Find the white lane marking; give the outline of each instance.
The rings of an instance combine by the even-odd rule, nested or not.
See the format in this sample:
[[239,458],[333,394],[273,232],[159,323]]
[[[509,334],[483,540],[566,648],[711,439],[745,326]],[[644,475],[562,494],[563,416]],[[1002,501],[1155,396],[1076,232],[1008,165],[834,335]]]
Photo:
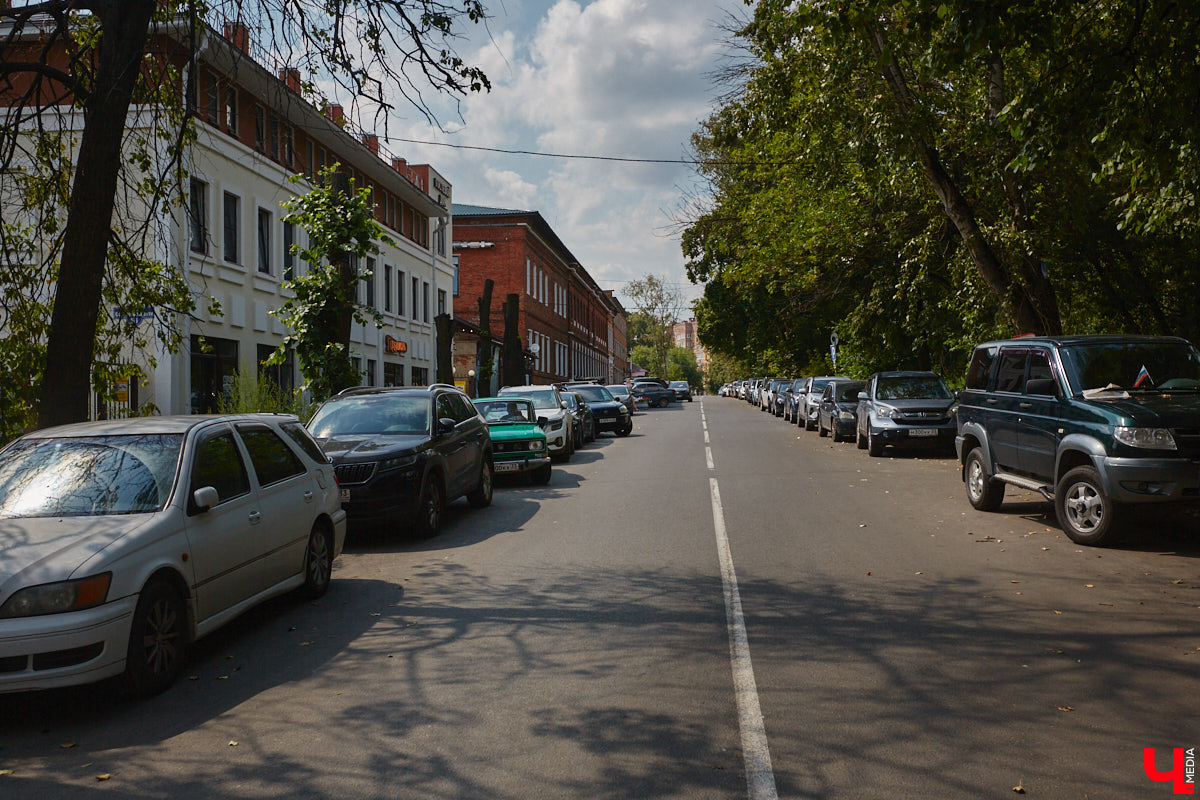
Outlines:
[[711,500],[726,607],[732,671],[749,800],[777,800],[778,796],[763,718],[761,712],[735,572],[726,531],[718,484],[716,478],[710,478]]
[[710,443],[710,440],[709,433],[706,428],[704,431],[704,440],[706,444],[706,445]]
[[706,465],[709,470],[714,470],[715,467],[712,455],[711,449],[707,444],[705,448],[706,460]]

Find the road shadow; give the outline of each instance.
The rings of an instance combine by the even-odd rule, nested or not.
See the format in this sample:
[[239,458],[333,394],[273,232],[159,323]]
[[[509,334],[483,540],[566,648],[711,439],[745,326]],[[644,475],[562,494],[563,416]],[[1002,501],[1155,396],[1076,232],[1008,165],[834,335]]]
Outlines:
[[[349,622],[332,623],[320,607],[284,603],[248,616],[205,644],[190,681],[140,705],[97,701],[90,691],[1,699],[0,762],[16,771],[3,782],[4,798],[80,797],[95,791],[94,772],[114,772],[124,781],[104,787],[125,797],[415,797],[439,800],[515,800],[530,797],[638,798],[736,796],[745,792],[730,680],[725,612],[719,576],[662,569],[608,570],[496,580],[460,564],[432,560],[411,576],[425,591],[402,594],[386,582],[340,581],[325,602],[346,603]],[[906,579],[779,581],[741,574],[740,589],[782,797],[991,797],[1022,780],[1032,795],[1062,797],[1142,797],[1141,744],[1177,741],[1181,722],[1200,714],[1200,695],[1179,690],[1195,678],[1195,663],[1167,652],[1187,636],[1161,622],[1161,609],[1131,605],[1114,624],[1097,625],[1099,611],[1065,605],[1066,617],[1021,598],[988,592],[994,579]],[[206,725],[222,739],[221,714],[245,702],[256,723],[235,751],[220,741],[223,758],[153,746]],[[639,703],[606,682],[633,664],[645,695],[671,693],[671,703]],[[459,745],[500,713],[514,738],[471,750]],[[294,679],[308,682],[312,697],[272,691]],[[542,750],[571,760],[567,770],[537,760]],[[334,741],[353,744],[333,760],[320,755]],[[1089,759],[1063,760],[1063,739]],[[256,664],[239,660],[253,641]],[[308,744],[289,750],[289,731]]]

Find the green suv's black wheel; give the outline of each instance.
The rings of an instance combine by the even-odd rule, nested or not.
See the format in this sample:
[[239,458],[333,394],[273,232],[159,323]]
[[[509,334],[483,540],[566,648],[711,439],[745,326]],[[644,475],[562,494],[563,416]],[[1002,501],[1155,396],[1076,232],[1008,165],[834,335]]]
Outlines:
[[331,580],[333,553],[332,534],[324,524],[317,522],[311,531],[305,556],[304,571],[305,580],[300,592],[308,598],[316,598],[325,594],[329,587]]
[[431,473],[427,478],[423,487],[414,522],[414,528],[416,535],[420,538],[432,538],[438,534],[442,522],[443,504],[442,490],[439,475]]
[[147,696],[161,693],[174,682],[183,665],[187,638],[187,605],[177,589],[165,580],[152,579],[142,590],[132,619],[123,680],[126,691],[137,696]]
[[467,495],[468,503],[473,508],[483,508],[491,505],[493,494],[493,467],[490,457],[485,457],[481,466],[479,481],[476,488]]
[[1116,536],[1119,527],[1120,507],[1110,499],[1105,492],[1097,471],[1092,466],[1081,466],[1068,471],[1057,484],[1055,495],[1055,507],[1058,519],[1064,531],[1071,540],[1080,544],[1095,546],[1110,543]]
[[975,509],[983,511],[996,511],[1004,501],[1005,483],[991,479],[987,471],[982,449],[976,446],[968,455],[965,466],[966,484],[968,500]]

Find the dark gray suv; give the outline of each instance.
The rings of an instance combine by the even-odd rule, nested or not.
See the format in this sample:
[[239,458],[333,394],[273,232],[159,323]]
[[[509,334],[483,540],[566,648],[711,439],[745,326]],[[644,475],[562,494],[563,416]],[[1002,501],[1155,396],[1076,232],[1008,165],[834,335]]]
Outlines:
[[1064,336],[988,342],[975,348],[964,390],[959,394],[957,447],[969,502],[979,510],[994,510],[1001,505],[1007,484],[1033,490],[1052,500],[1063,531],[1077,544],[1102,545],[1114,539],[1125,511],[1138,504],[1200,501],[1200,352],[1186,340],[1173,337],[1125,336]]

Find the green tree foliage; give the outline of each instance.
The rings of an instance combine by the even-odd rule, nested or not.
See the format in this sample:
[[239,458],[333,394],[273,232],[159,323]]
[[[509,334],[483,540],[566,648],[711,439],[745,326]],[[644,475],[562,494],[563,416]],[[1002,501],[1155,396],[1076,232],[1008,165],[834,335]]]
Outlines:
[[[195,310],[183,274],[152,257],[164,248],[165,233],[157,223],[171,213],[178,221],[186,180],[183,156],[194,139],[188,98],[197,76],[176,66],[190,61],[206,21],[221,31],[223,21],[235,21],[259,32],[262,48],[302,74],[306,94],[320,83],[333,84],[360,107],[375,109],[377,129],[386,130],[389,113],[401,103],[434,120],[426,87],[455,97],[491,88],[485,73],[458,56],[453,45],[461,22],[480,23],[486,16],[481,0],[322,0],[35,0],[0,4],[0,200],[6,205],[1,253],[4,271],[31,272],[38,310],[8,301],[1,321],[0,364],[21,369],[22,381],[0,397],[0,437],[31,424],[49,425],[86,419],[91,392],[105,396],[116,379],[145,377],[129,363],[150,355],[153,338],[169,353],[180,345],[180,316]],[[54,208],[29,215],[54,220],[40,229],[26,219],[10,224],[13,206],[28,207],[18,193],[32,184]],[[0,276],[0,294],[29,290],[20,277]],[[69,141],[54,142],[60,131],[70,131]],[[37,171],[33,182],[12,178]],[[143,325],[143,314],[152,313],[154,325]],[[45,155],[56,148],[57,160],[47,163]]]
[[[734,37],[745,56],[732,90],[692,139],[714,199],[690,218],[682,240],[691,278],[707,284],[696,311],[700,340],[710,351],[738,358],[755,374],[794,373],[826,352],[831,331],[843,340],[838,371],[861,375],[878,368],[921,367],[958,375],[971,346],[982,338],[1028,331],[1200,333],[1200,318],[1194,313],[1197,278],[1196,160],[1179,157],[1194,148],[1200,41],[1200,12],[1170,3],[925,2],[848,4],[821,0],[800,4],[763,0]],[[1160,116],[1141,118],[1147,107]]]
[[652,375],[666,379],[669,367],[668,355],[673,345],[673,326],[679,320],[683,307],[682,297],[677,290],[658,276],[648,275],[642,279],[630,282],[623,291],[635,311],[629,315],[627,327],[627,340],[635,345],[631,348],[632,360]]
[[668,380],[686,380],[690,386],[700,386],[703,382],[703,375],[696,361],[695,353],[690,348],[674,347],[668,351]]
[[345,188],[345,180],[337,180],[340,164],[324,167],[316,184],[308,193],[283,201],[287,213],[283,221],[295,224],[307,232],[308,247],[293,245],[293,252],[309,265],[306,271],[283,284],[294,292],[274,314],[290,331],[266,362],[273,365],[283,364],[293,349],[312,400],[319,403],[344,388],[360,383],[349,354],[349,315],[356,323],[382,325],[382,319],[377,310],[356,301],[357,285],[370,277],[368,272],[351,270],[348,264],[359,262],[367,255],[379,252],[378,242],[393,243],[373,216],[370,188]]

